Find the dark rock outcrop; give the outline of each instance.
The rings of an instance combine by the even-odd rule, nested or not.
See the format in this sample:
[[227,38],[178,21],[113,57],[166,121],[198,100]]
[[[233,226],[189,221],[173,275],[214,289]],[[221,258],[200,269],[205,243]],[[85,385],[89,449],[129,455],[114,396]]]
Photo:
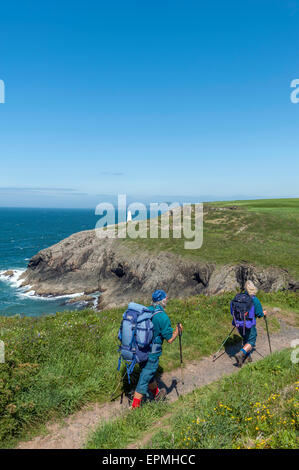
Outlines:
[[30,260],[27,271],[22,275],[23,281],[23,286],[28,285],[39,295],[57,295],[70,294],[82,292],[86,295],[98,291],[102,292],[100,299],[100,307],[112,306],[122,304],[134,299],[148,298],[153,290],[159,287],[165,289],[171,296],[180,297],[203,293],[208,294],[214,294],[242,288],[247,279],[252,279],[258,287],[266,291],[275,291],[285,288],[297,289],[299,285],[290,280],[287,271],[275,267],[261,268],[244,263],[234,266],[217,266],[213,263],[202,262],[180,257],[167,252],[153,253],[137,250],[135,245],[118,239],[97,239],[94,229],[74,234],[61,242],[41,251]]

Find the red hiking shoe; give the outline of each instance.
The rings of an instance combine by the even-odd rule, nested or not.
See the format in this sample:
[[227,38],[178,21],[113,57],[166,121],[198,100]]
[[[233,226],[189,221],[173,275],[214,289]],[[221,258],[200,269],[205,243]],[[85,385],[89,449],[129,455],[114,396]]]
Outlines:
[[132,404],[131,409],[140,408],[141,404],[141,399],[135,398],[134,397]]

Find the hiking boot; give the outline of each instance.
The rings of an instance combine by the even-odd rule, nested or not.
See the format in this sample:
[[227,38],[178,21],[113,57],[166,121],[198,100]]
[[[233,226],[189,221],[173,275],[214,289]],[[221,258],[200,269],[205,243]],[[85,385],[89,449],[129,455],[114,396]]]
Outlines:
[[156,401],[154,402],[159,402],[165,400],[166,396],[166,391],[165,389],[161,389],[157,394],[154,399]]
[[140,408],[142,400],[143,399],[140,399],[134,398],[132,404],[130,408],[131,408],[131,410],[138,408]]
[[245,356],[243,352],[241,351],[240,351],[235,355],[235,359],[236,357],[238,367],[242,367],[242,364],[243,366]]
[[250,353],[249,355],[247,355],[243,362],[243,364],[252,363],[253,361]]

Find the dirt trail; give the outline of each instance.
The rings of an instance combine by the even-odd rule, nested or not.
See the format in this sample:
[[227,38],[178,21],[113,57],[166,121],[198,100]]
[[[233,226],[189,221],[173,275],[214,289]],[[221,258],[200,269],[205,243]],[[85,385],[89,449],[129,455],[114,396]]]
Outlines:
[[[47,425],[47,434],[19,444],[17,448],[24,449],[77,449],[81,448],[85,445],[88,435],[102,422],[113,419],[117,417],[128,409],[128,402],[125,398],[122,405],[119,400],[113,402],[101,404],[94,404],[83,408],[78,412],[70,416],[61,423],[51,423]],[[195,361],[188,363],[184,368],[184,386],[180,381],[180,369],[163,374],[160,379],[160,385],[166,388],[167,392],[167,397],[170,402],[177,400],[178,396],[190,392],[195,388],[208,384],[224,376],[238,371],[233,354],[239,349],[238,345],[234,351],[233,347],[227,350],[218,360],[213,363],[211,357],[205,358],[197,362]],[[277,351],[290,346],[291,341],[299,338],[299,329],[288,325],[284,321],[280,320],[281,327],[278,333],[271,335],[272,350]],[[263,329],[258,327],[259,334],[256,347],[258,352],[264,356],[269,355],[269,348],[266,334]],[[261,356],[255,351],[252,356],[254,361],[261,359]],[[141,441],[133,444],[134,449],[139,447],[145,443]]]

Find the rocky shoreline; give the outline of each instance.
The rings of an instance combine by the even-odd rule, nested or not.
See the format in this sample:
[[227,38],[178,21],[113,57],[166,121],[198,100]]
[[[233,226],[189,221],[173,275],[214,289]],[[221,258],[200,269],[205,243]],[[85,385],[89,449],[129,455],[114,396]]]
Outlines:
[[133,300],[142,299],[148,299],[152,291],[159,287],[165,289],[172,297],[185,297],[198,294],[204,294],[211,295],[242,288],[247,278],[251,278],[259,288],[265,291],[276,291],[282,289],[298,290],[299,284],[291,279],[287,271],[276,267],[263,268],[244,263],[233,265],[218,266],[212,263],[189,260],[167,252],[153,253],[142,251],[137,251],[135,246],[120,239],[99,239],[94,230],[76,233],[56,244],[41,251],[31,258],[27,270],[21,275],[22,287],[28,286],[41,296],[53,296],[73,294],[79,292],[84,292],[82,299],[90,305],[95,299],[94,293],[101,293],[97,303],[99,309],[121,305]]

